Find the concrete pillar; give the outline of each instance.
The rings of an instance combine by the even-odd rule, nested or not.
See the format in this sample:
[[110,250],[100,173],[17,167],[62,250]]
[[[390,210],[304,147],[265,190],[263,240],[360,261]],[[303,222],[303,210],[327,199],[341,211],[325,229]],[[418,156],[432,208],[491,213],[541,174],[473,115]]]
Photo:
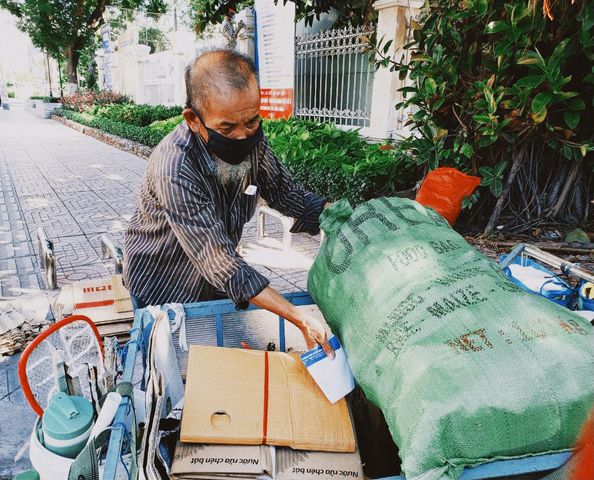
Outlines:
[[147,102],[146,98],[144,74],[144,70],[145,64],[148,59],[150,52],[150,47],[146,45],[138,44],[134,46],[136,61],[134,64],[134,72],[135,82],[131,86],[132,96],[136,103],[141,104]]
[[[117,52],[109,54],[109,60],[111,80],[111,90],[120,93],[125,94],[124,72],[125,62],[121,62],[121,55],[119,51]],[[109,89],[106,81],[105,89]]]
[[255,60],[255,44],[254,40],[255,36],[255,18],[254,9],[250,8],[244,8],[242,11],[238,12],[235,18],[236,25],[241,21],[246,26],[239,31],[237,46],[237,50],[243,54]]
[[101,90],[105,89],[104,78],[104,57],[105,55],[102,49],[98,49],[95,53],[95,61],[97,66],[98,84],[98,88]]
[[185,70],[187,63],[187,57],[184,52],[178,51],[174,53],[175,71],[174,100],[174,105],[185,106],[186,100],[185,75]]
[[[370,125],[366,132],[368,136],[381,139],[392,138],[397,134],[403,132],[397,132],[399,112],[395,111],[395,104],[399,102],[402,97],[398,89],[405,85],[398,78],[398,72],[390,72],[390,67],[381,67],[375,72],[373,87]],[[408,41],[408,35],[410,19],[418,15],[423,4],[423,0],[380,0],[374,3],[374,8],[379,12],[377,31],[377,39],[384,37],[384,41],[393,40],[387,55],[398,61],[404,52],[403,47]]]

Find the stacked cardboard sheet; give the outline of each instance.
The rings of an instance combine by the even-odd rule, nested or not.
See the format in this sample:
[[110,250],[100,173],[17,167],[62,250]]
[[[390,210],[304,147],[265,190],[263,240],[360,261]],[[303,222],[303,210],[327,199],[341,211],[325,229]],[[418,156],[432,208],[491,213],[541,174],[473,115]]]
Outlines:
[[41,293],[14,298],[9,301],[0,301],[0,356],[5,355],[12,355],[25,348],[31,340],[37,336],[37,334],[52,322],[48,313],[50,305],[48,300],[47,295]]
[[178,443],[173,462],[171,473],[174,480],[250,480],[288,480],[359,479],[364,479],[359,452],[342,453],[305,451],[265,446],[249,446],[207,445]]
[[134,316],[132,305],[129,293],[122,283],[121,275],[114,275],[110,278],[106,278],[81,281],[64,286],[54,305],[55,317],[77,314],[88,316],[95,323],[102,337],[115,336],[122,342],[128,339]]
[[186,388],[186,402],[184,406],[181,429],[181,442],[253,445],[266,444],[304,450],[351,452],[355,451],[355,440],[347,405],[344,399],[333,405],[328,401],[307,371],[297,354],[209,347],[193,345],[190,350]]
[[325,478],[363,478],[360,459],[356,446],[353,429],[347,405],[344,399],[332,405],[327,399],[306,370],[298,355],[281,353],[198,346],[194,345],[190,348],[180,439],[172,467],[172,474],[177,480],[237,479],[319,480]]

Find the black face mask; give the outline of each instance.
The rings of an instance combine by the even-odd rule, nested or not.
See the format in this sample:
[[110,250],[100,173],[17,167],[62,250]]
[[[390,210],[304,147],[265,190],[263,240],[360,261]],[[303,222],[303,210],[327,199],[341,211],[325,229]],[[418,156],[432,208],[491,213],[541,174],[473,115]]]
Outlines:
[[222,160],[230,164],[236,165],[242,162],[253,150],[263,137],[263,132],[262,127],[260,124],[257,130],[253,135],[243,139],[230,139],[207,127],[205,127],[208,133],[208,137],[207,148],[218,157]]

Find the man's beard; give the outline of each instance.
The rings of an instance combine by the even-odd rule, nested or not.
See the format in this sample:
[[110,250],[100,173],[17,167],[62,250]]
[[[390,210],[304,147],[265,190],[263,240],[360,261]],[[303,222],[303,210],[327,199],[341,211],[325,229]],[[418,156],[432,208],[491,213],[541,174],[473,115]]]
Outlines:
[[232,193],[234,189],[250,172],[252,165],[252,160],[250,155],[240,163],[236,165],[230,164],[220,159],[215,155],[214,156],[216,168],[216,174],[219,181],[224,186],[228,193]]

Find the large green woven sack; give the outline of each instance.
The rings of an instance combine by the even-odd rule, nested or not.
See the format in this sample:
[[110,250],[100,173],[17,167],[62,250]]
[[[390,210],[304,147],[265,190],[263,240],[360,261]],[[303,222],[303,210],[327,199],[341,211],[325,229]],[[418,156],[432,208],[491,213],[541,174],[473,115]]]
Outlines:
[[457,479],[464,467],[498,459],[561,451],[572,447],[594,401],[594,330],[585,319],[537,295],[527,293],[507,280],[496,264],[469,245],[436,212],[408,199],[382,198],[367,202],[353,210],[346,201],[338,202],[323,213],[321,227],[328,234],[310,272],[308,287],[330,326],[343,342],[356,379],[369,399],[383,410],[394,440],[399,447],[403,470],[408,479],[423,475],[423,479]]

